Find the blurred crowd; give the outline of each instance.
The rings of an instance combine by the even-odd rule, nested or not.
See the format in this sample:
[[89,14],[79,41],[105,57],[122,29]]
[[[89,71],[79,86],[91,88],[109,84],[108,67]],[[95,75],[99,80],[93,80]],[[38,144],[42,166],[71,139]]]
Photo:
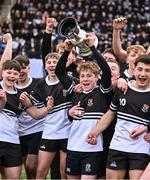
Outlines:
[[[53,17],[57,19],[58,23],[66,17],[70,16],[74,16],[77,20],[81,28],[88,32],[93,31],[95,32],[99,40],[99,50],[103,51],[107,48],[111,47],[112,37],[112,25],[113,19],[118,17],[123,16],[127,17],[128,21],[127,25],[122,33],[122,41],[124,49],[129,45],[134,44],[140,44],[147,48],[149,44],[150,40],[150,2],[149,0],[123,0],[125,1],[119,0],[69,0],[71,1],[63,0],[64,1],[56,0],[16,0],[16,2],[12,8],[11,7],[10,18],[4,22],[0,22],[0,33],[10,32],[13,37],[13,51],[15,55],[19,53],[27,56],[31,58],[41,58],[40,46],[43,33],[45,29],[45,25],[47,17]],[[62,40],[57,31],[57,25],[53,32],[52,38],[53,42],[52,46],[54,51],[58,42]],[[2,53],[4,46],[1,41],[0,46],[0,53]]]

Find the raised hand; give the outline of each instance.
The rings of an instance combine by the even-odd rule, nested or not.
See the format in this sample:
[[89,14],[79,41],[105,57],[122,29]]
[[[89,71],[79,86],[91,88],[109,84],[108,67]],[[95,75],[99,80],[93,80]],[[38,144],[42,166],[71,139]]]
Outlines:
[[127,23],[127,19],[124,17],[119,17],[121,18],[117,18],[113,20],[113,29],[118,29],[116,30],[120,29],[124,28],[124,27],[126,24]]
[[65,48],[67,51],[71,51],[72,50],[74,45],[72,44],[71,40],[67,39],[63,42],[65,43]]
[[92,33],[87,33],[86,37],[85,42],[88,47],[94,46],[95,44],[96,36],[94,32],[90,32]]
[[47,18],[46,25],[46,32],[48,33],[52,33],[53,28],[56,24],[57,22],[55,18]]
[[12,41],[12,37],[10,33],[7,33],[3,35],[2,39],[4,43],[7,43],[8,41]]

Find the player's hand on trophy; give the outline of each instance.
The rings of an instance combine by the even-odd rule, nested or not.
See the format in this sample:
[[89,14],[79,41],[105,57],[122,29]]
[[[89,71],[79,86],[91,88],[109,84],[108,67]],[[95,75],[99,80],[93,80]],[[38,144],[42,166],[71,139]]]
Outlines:
[[64,41],[65,45],[65,50],[70,51],[71,51],[74,45],[72,44],[71,40],[67,39]]
[[121,18],[117,18],[113,20],[113,29],[117,30],[121,29],[126,25],[127,21],[126,17],[119,17]]
[[87,33],[86,37],[85,42],[88,47],[94,46],[95,42],[96,36],[94,32],[90,32],[92,33]]
[[53,28],[56,24],[57,22],[55,18],[47,18],[46,25],[46,32],[48,33],[52,33]]

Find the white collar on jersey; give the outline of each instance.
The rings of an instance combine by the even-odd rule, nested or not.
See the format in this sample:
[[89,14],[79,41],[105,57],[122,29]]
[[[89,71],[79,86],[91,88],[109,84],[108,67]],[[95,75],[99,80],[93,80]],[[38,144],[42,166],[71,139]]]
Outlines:
[[128,73],[128,69],[127,68],[124,72],[124,74],[125,74],[127,78],[131,78],[132,76]]
[[88,91],[83,91],[84,94],[87,94],[91,92],[96,88],[99,86],[95,85],[97,86],[92,89]]
[[4,90],[9,94],[17,94],[17,88],[16,90],[15,86],[13,91],[9,91],[5,89],[3,83],[3,79],[0,83],[2,87],[3,91]]
[[48,75],[45,79],[45,80],[48,86],[49,85],[54,85],[60,82],[58,81],[60,80],[58,80],[54,82],[49,82]]
[[26,88],[32,83],[33,79],[32,77],[29,77],[29,81],[23,86],[16,84],[15,87],[19,88],[17,89],[22,89]]
[[136,80],[131,80],[128,82],[128,86],[133,90],[139,92],[150,92],[150,88],[143,89],[139,89],[134,87],[133,86],[132,82]]

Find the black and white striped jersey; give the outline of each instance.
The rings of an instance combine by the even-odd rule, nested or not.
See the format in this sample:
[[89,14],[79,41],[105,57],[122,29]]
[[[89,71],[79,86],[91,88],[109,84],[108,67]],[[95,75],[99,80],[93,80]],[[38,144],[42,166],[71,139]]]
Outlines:
[[7,101],[3,109],[0,113],[0,141],[13,143],[15,144],[19,144],[20,142],[19,143],[18,126],[18,116],[21,114],[22,110],[22,105],[19,100],[19,99],[21,92],[21,91],[16,88],[15,91],[11,92],[7,92],[3,86],[1,81],[0,85],[0,88],[5,90],[6,92],[7,100]]
[[68,108],[70,107],[72,103],[70,101],[69,96],[67,96],[66,92],[60,82],[58,81],[54,83],[50,84],[48,80],[48,75],[46,78],[42,80],[37,84],[36,91],[33,91],[30,96],[30,97],[32,101],[36,106],[40,108],[41,107],[46,106],[48,96],[52,96],[54,99],[54,105],[53,109],[49,112],[44,121],[44,127],[42,137],[44,139],[63,139],[68,138],[68,136],[70,128],[70,123],[68,119],[67,112]]
[[143,127],[144,125],[148,125],[150,122],[150,88],[149,88],[145,90],[135,89],[137,88],[132,87],[131,82],[127,83],[129,84],[128,92],[124,95],[123,92],[122,92],[118,90],[116,93],[110,106],[111,111],[117,111],[117,123],[115,128],[115,132],[110,145],[110,149],[113,149],[121,151],[137,153],[144,153],[149,154],[149,143],[147,143],[144,139],[144,134],[143,134],[136,139],[134,139],[130,138],[130,133],[134,128]]
[[80,106],[84,107],[85,113],[82,117],[78,120],[73,119],[69,136],[67,149],[69,150],[83,152],[90,152],[103,151],[103,141],[102,134],[98,136],[98,140],[96,145],[91,145],[86,142],[86,139],[88,134],[96,125],[103,115],[108,109],[111,99],[113,91],[112,92],[111,77],[111,72],[109,67],[107,63],[101,54],[98,53],[98,52],[93,45],[90,49],[93,53],[93,57],[97,62],[102,72],[101,79],[99,83],[100,85],[89,92],[75,93],[73,89],[75,84],[67,74],[66,67],[67,58],[70,52],[69,51],[65,51],[58,62],[57,66],[56,67],[56,71],[55,71],[57,76],[63,85],[67,90],[68,93],[72,95],[72,101],[73,105],[77,105],[79,101],[80,102]]
[[135,78],[133,77],[135,76],[132,76],[129,74],[127,69],[121,74],[120,78],[122,78],[126,80],[127,82]]
[[84,92],[78,94],[74,93],[73,92],[72,101],[73,105],[77,105],[79,101],[82,107],[84,107],[85,113],[84,115],[80,117],[80,120],[77,120],[73,119],[71,128],[68,141],[68,145],[67,149],[69,150],[83,152],[90,152],[103,151],[103,141],[102,134],[98,136],[97,143],[96,145],[91,145],[86,142],[86,138],[89,132],[93,129],[104,114],[108,109],[110,100],[107,98],[107,94],[112,93],[112,87],[109,88],[104,90],[99,87],[97,87],[88,93],[84,93]]
[[[19,120],[19,126],[18,131],[20,136],[28,135],[34,133],[38,132],[43,131],[43,124],[44,118],[40,120],[36,120],[32,118],[29,114],[26,113],[26,111],[23,111],[18,118]],[[25,86],[21,87],[23,86],[16,85],[17,88],[28,93],[29,95],[34,89],[36,92],[36,87],[37,83],[41,80],[37,78],[32,78],[31,76],[28,82]]]

